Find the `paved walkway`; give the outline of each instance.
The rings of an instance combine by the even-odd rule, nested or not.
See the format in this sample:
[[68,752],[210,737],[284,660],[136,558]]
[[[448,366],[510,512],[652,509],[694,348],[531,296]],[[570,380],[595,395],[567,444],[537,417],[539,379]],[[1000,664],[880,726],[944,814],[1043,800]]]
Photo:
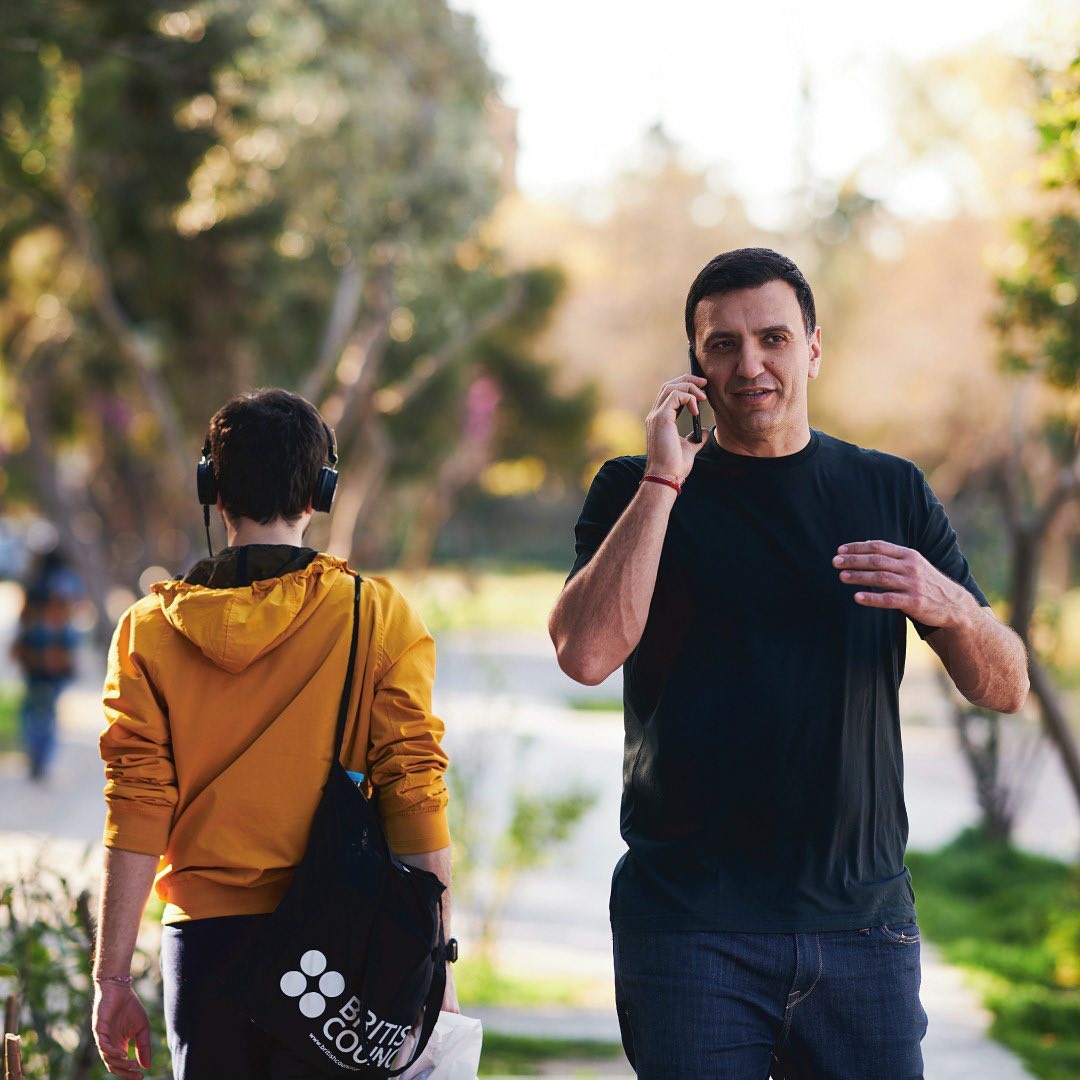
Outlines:
[[[536,639],[467,637],[440,642],[440,680],[436,706],[447,721],[451,754],[478,763],[482,780],[473,795],[495,829],[506,810],[508,792],[524,776],[534,788],[554,789],[580,781],[596,791],[599,799],[570,844],[544,868],[523,878],[501,924],[500,959],[514,970],[577,979],[593,997],[590,1009],[478,1010],[489,1030],[618,1041],[610,985],[610,945],[606,917],[609,874],[623,847],[617,831],[621,767],[621,727],[615,714],[573,711],[566,702],[590,694],[606,700],[618,697],[619,687],[582,688],[565,681],[548,654],[547,643]],[[0,759],[0,881],[31,860],[45,842],[48,860],[89,881],[95,879],[102,822],[102,772],[96,749],[100,663],[90,659],[86,678],[62,700],[63,746],[53,775],[45,786],[30,785],[17,758]],[[976,816],[968,778],[953,745],[951,731],[935,722],[939,707],[928,670],[910,661],[904,715],[922,720],[906,730],[907,784],[913,846],[931,847],[947,839]],[[924,1048],[928,1080],[1022,1080],[1027,1075],[1012,1056],[985,1036],[988,1018],[960,975],[924,945],[923,997],[931,1022]],[[1076,816],[1052,760],[1046,760],[1035,796],[1021,819],[1019,836],[1033,845],[1060,855],[1077,850]],[[604,1069],[604,1075],[631,1075],[617,1061]],[[601,1075],[600,1067],[591,1062],[579,1075]],[[457,926],[469,936],[465,918]]]

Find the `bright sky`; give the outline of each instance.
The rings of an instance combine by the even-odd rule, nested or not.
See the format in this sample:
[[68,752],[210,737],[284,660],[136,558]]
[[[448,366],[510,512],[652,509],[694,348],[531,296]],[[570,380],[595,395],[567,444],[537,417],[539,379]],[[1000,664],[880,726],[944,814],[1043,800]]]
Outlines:
[[[883,5],[860,0],[746,0],[738,4],[714,0],[451,0],[452,6],[475,14],[493,66],[502,75],[504,100],[520,110],[518,182],[528,195],[564,197],[599,187],[630,163],[643,131],[657,120],[686,150],[691,163],[716,169],[715,175],[742,191],[762,224],[776,220],[785,194],[800,176],[800,152],[808,155],[816,176],[839,177],[875,153],[888,140],[885,73],[891,60],[917,61],[991,37],[1022,51],[1034,24],[1045,24],[1047,7],[1058,11],[1058,0],[904,0]],[[814,124],[808,137],[800,100],[804,77],[812,85]],[[932,177],[920,197],[934,200]]]

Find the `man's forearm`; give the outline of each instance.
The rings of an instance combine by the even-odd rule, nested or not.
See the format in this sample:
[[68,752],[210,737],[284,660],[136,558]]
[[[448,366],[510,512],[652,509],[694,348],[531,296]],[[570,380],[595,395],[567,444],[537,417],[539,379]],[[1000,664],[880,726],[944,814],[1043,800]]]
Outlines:
[[441,898],[442,914],[446,939],[450,938],[452,873],[451,848],[449,845],[435,851],[398,856],[403,863],[435,874],[446,888]]
[[99,914],[94,972],[95,976],[125,976],[129,974],[140,923],[153,883],[159,861],[157,857],[121,850],[105,849],[102,893]]
[[[449,846],[429,852],[398,856],[403,863],[435,874],[446,887],[441,899],[444,940],[449,941],[451,934],[451,890],[452,880],[451,847]],[[458,1012],[459,1008],[453,973],[448,966],[446,986],[442,1007],[442,1011]]]
[[638,644],[648,616],[671,509],[678,494],[664,485],[643,483],[588,565],[565,587],[552,612],[549,628],[561,669],[577,681],[589,684],[599,683],[614,671]]
[[954,625],[944,626],[933,633],[930,639],[958,690],[973,704],[1000,712],[1015,713],[1024,705],[1029,688],[1026,649],[1018,635],[1008,627],[999,622],[988,608],[979,607],[973,603],[974,610],[968,610],[963,618]]

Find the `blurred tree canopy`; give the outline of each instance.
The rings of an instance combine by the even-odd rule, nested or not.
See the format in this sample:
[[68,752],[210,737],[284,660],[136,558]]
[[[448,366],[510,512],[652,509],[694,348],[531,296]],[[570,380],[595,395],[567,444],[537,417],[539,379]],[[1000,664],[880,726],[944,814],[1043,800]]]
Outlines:
[[[531,345],[557,303],[563,279],[552,267],[508,268],[483,229],[497,198],[503,146],[491,118],[498,98],[471,19],[438,0],[269,0],[209,0],[178,10],[154,9],[136,0],[46,0],[0,9],[0,271],[4,287],[0,307],[0,458],[9,497],[37,504],[58,527],[103,611],[112,583],[134,588],[144,567],[190,562],[197,515],[191,472],[209,415],[232,394],[264,384],[284,385],[308,395],[337,429],[343,473],[335,515],[312,539],[340,554],[386,557],[403,536],[414,536],[413,553],[428,551],[456,493],[479,479],[492,464],[529,452],[542,454],[550,471],[576,477],[582,468],[593,394],[560,390]],[[388,485],[424,488],[452,458],[444,505],[425,511],[420,498],[385,500]]]
[[1038,373],[1050,386],[1066,392],[1080,389],[1080,306],[1077,302],[1080,281],[1080,73],[1080,56],[1061,73],[1037,67],[1032,71],[1040,92],[1035,117],[1040,143],[1039,181],[1047,194],[1047,212],[1022,219],[1018,226],[1016,267],[998,280],[1001,303],[996,322],[1003,339],[1003,361],[1009,370]]
[[1009,440],[973,478],[981,476],[1000,499],[1009,536],[1009,600],[1011,624],[1029,646],[1032,688],[1047,734],[1060,755],[1076,799],[1080,804],[1080,747],[1044,656],[1037,614],[1044,554],[1055,530],[1075,539],[1078,524],[1076,508],[1080,487],[1080,179],[1080,55],[1062,70],[1033,67],[1038,96],[1034,117],[1040,141],[1038,181],[1042,196],[1037,212],[1018,221],[1012,268],[998,279],[999,304],[994,321],[1000,337],[1002,367],[1013,376],[1015,396]]

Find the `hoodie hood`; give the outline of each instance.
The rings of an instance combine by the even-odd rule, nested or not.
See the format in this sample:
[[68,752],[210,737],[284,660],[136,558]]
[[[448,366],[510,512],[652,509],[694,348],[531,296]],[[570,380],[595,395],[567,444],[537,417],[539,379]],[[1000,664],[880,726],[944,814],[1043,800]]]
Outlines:
[[252,545],[226,549],[213,558],[201,561],[181,580],[164,581],[152,587],[168,622],[219,667],[231,673],[240,673],[278,646],[316,613],[342,575],[349,575],[346,562],[312,550],[281,545]]

